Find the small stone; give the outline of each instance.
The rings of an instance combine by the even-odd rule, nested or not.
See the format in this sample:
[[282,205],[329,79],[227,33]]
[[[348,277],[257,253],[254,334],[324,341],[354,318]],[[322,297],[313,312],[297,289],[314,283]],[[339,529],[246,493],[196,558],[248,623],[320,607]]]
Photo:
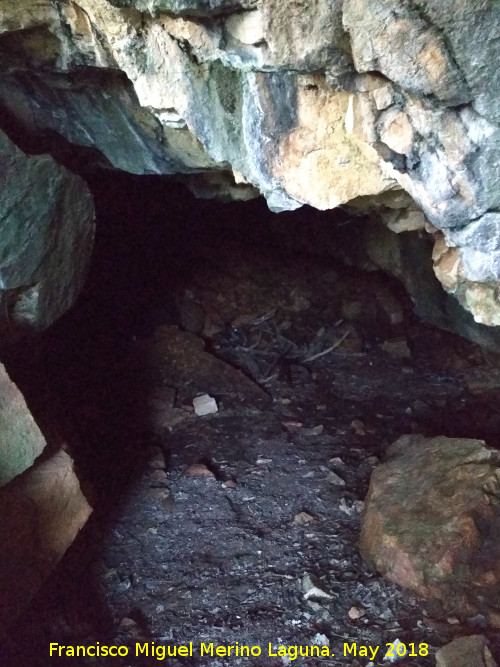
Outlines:
[[420,230],[425,229],[425,223],[426,219],[424,213],[418,210],[405,210],[396,219],[388,224],[389,229],[396,233],[400,233]]
[[384,351],[391,357],[400,359],[407,358],[411,358],[411,352],[408,346],[406,339],[392,339],[390,340],[386,340],[381,346]]
[[355,500],[354,502],[353,500],[353,509],[354,509],[356,513],[360,514],[363,512],[365,504],[364,501],[359,500]]
[[452,291],[456,288],[463,271],[462,261],[459,248],[449,248],[446,244],[443,236],[437,236],[435,242],[432,254],[434,273],[438,279],[447,291]]
[[311,600],[307,600],[307,604],[314,612],[318,612],[323,610],[323,607],[319,604],[318,603]]
[[297,525],[302,525],[311,523],[315,521],[314,517],[309,514],[306,512],[301,512],[294,516],[294,523],[299,524]]
[[128,617],[124,617],[121,621],[118,627],[119,632],[120,631],[128,631],[136,627],[137,623],[132,619]]
[[338,475],[334,472],[330,471],[326,479],[329,483],[338,486],[345,486],[346,484],[345,480],[344,480]]
[[161,433],[167,430],[171,431],[173,427],[185,420],[189,415],[189,413],[182,409],[174,408],[156,403],[156,405],[150,404],[148,423],[155,433]]
[[373,455],[366,458],[365,461],[369,466],[374,467],[380,463],[380,461],[378,457],[374,455]]
[[348,505],[348,504],[345,498],[342,498],[339,504],[339,510],[348,515],[349,516],[353,516],[356,511],[354,507],[352,505]]
[[303,435],[310,436],[316,436],[321,435],[325,427],[321,424],[315,427],[303,428],[301,432]]
[[329,646],[330,644],[329,639],[323,634],[319,633],[318,632],[312,640],[313,645],[321,646]]
[[148,467],[152,470],[164,470],[166,465],[164,454],[160,449],[153,451],[152,455],[148,462]]
[[163,507],[163,509],[170,510],[175,506],[175,503],[171,493],[168,489],[160,488],[156,488],[154,487],[149,490],[149,495],[151,495],[159,505]]
[[305,573],[302,579],[302,584],[303,596],[305,600],[313,599],[320,600],[332,599],[332,596],[321,588],[319,583],[316,578],[308,573]]
[[150,473],[149,478],[152,481],[157,482],[164,481],[167,477],[165,470],[160,469],[156,469]]
[[406,654],[406,651],[404,651],[401,656],[398,652],[398,646],[406,646],[397,638],[392,642],[392,647],[388,650],[383,659],[384,662],[394,663],[404,658]]
[[360,420],[357,419],[352,421],[350,425],[353,430],[355,431],[356,435],[364,436],[366,435],[365,424]]
[[207,477],[214,478],[215,476],[213,472],[209,470],[209,468],[205,465],[200,463],[196,463],[189,466],[185,471],[185,475],[191,477]]
[[339,457],[335,457],[330,459],[329,459],[328,463],[333,466],[345,467],[345,462]]
[[391,84],[387,84],[372,91],[373,96],[377,110],[381,111],[387,108],[393,104],[394,98],[394,92]]
[[214,414],[218,412],[218,408],[216,400],[212,397],[206,394],[202,395],[193,399],[193,405],[196,416],[203,416],[211,414]]
[[303,425],[302,422],[296,421],[289,421],[285,422],[282,422],[282,424],[287,430],[291,431],[295,431],[302,428]]
[[236,482],[230,479],[223,482],[222,487],[226,489],[233,489],[237,487],[237,486]]
[[500,611],[497,609],[493,609],[489,607],[488,610],[488,619],[489,625],[493,628],[497,630],[500,630]]
[[225,26],[226,31],[236,40],[243,44],[251,46],[257,44],[265,39],[266,29],[265,21],[263,13],[259,8],[254,10],[236,13],[231,14],[226,21]]
[[349,609],[348,614],[349,618],[352,620],[356,620],[364,616],[366,612],[364,610],[354,606]]
[[406,154],[411,150],[413,139],[413,130],[407,114],[398,110],[393,109],[389,109],[382,113],[379,119],[380,137],[381,141],[398,154]]

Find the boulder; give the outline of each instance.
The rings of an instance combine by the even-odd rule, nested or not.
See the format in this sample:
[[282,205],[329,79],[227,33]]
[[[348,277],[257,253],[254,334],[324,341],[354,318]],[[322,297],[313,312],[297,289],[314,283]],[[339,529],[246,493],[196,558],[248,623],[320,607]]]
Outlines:
[[488,643],[486,639],[483,635],[472,635],[467,637],[459,637],[437,651],[436,656],[436,667],[496,667],[497,665],[488,647]]
[[368,563],[389,579],[423,597],[440,599],[447,608],[466,614],[482,613],[495,619],[498,610],[500,594],[500,453],[486,447],[484,441],[441,437],[427,438],[416,435],[404,435],[387,450],[387,461],[374,470],[365,504],[360,543],[361,552]]
[[60,450],[39,461],[32,467],[0,490],[0,571],[1,575],[0,598],[0,628],[10,625],[25,608],[71,544],[90,515],[92,510],[81,490],[78,479],[74,471],[72,458],[64,451]]
[[6,484],[33,464],[36,459],[43,451],[46,445],[45,439],[27,406],[25,400],[20,391],[8,375],[4,366],[0,363],[0,488]]
[[84,181],[60,165],[50,155],[26,155],[0,130],[0,218],[2,222],[2,232],[0,238],[0,332],[4,338],[23,330],[42,330],[51,324],[73,304],[83,285],[90,259],[94,236],[94,209],[92,197]]

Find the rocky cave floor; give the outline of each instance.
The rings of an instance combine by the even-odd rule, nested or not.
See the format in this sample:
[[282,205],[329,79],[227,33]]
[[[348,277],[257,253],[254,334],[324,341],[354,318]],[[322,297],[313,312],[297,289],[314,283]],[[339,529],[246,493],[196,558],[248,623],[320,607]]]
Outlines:
[[[500,358],[458,337],[417,322],[408,299],[398,284],[382,275],[365,273],[267,241],[250,240],[234,231],[239,221],[219,223],[220,234],[213,233],[214,204],[191,225],[193,203],[176,213],[185,220],[174,234],[156,225],[146,239],[135,219],[147,216],[147,201],[113,194],[114,206],[107,205],[110,190],[103,185],[97,196],[100,229],[94,266],[85,292],[75,308],[48,332],[28,360],[22,353],[11,359],[10,368],[47,433],[62,434],[74,457],[95,513],[56,571],[12,629],[0,651],[1,665],[153,665],[155,657],[99,658],[49,658],[48,643],[122,645],[149,642],[178,646],[193,641],[194,658],[166,658],[168,665],[284,665],[288,659],[267,656],[268,647],[327,644],[336,656],[292,660],[296,665],[368,665],[369,657],[343,656],[344,643],[381,647],[374,665],[382,664],[386,644],[398,639],[406,644],[429,644],[429,655],[398,660],[400,666],[434,665],[435,650],[456,636],[486,631],[499,661],[500,637],[482,627],[482,618],[465,619],[444,613],[437,604],[415,599],[368,569],[357,551],[360,517],[371,474],[388,445],[404,433],[484,438],[491,447],[499,444]],[[262,657],[199,657],[200,643],[262,646]],[[193,413],[192,399],[202,392],[216,398],[219,412],[201,417]],[[231,204],[224,215],[234,217],[239,209]]]

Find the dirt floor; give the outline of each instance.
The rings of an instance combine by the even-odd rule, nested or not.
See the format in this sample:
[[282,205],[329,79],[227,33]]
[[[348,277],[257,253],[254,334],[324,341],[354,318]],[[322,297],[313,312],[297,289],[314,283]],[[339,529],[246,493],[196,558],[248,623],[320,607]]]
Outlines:
[[[500,432],[498,358],[451,334],[418,323],[402,287],[382,274],[357,272],[323,256],[301,253],[271,233],[262,202],[225,206],[174,198],[171,206],[143,194],[137,180],[94,183],[98,207],[99,237],[87,289],[76,307],[46,334],[28,361],[25,354],[11,358],[10,368],[48,434],[56,423],[67,440],[95,511],[84,531],[24,615],[14,623],[0,649],[1,665],[172,665],[382,665],[388,643],[398,640],[418,655],[398,660],[398,666],[434,666],[434,651],[457,635],[485,632],[483,618],[449,620],[437,604],[414,599],[366,568],[357,549],[360,521],[371,472],[384,456],[385,448],[404,433],[480,437],[495,447]],[[49,657],[49,643],[129,647],[124,657]],[[202,645],[255,647],[253,657],[200,654]],[[202,393],[216,398],[218,413],[197,417],[191,401]],[[192,642],[193,656],[162,657],[163,646],[172,652]],[[500,657],[498,633],[487,632],[497,661]],[[323,655],[294,658],[296,645]]]

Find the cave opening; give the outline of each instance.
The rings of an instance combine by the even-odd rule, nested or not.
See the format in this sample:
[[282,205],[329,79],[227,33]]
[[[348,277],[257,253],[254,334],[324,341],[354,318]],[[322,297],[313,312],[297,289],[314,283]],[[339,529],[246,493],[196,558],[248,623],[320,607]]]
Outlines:
[[[75,306],[39,338],[29,356],[21,345],[7,353],[8,368],[50,441],[67,443],[94,514],[49,580],[16,622],[17,634],[7,638],[2,649],[5,664],[149,665],[163,646],[172,650],[168,665],[208,664],[199,653],[200,643],[267,647],[251,664],[284,665],[277,647],[297,644],[338,649],[338,663],[310,656],[305,664],[357,664],[341,653],[344,642],[381,646],[397,638],[435,647],[446,634],[441,626],[421,624],[422,612],[440,617],[441,611],[376,576],[358,555],[359,519],[372,470],[384,457],[385,448],[403,434],[485,439],[491,447],[499,443],[497,355],[455,335],[422,322],[401,282],[372,266],[360,241],[359,229],[377,229],[376,216],[357,216],[345,209],[322,213],[309,208],[275,215],[261,198],[232,204],[194,198],[180,181],[104,172],[87,177],[98,213],[96,245],[85,288]],[[48,658],[48,643],[132,646],[149,643],[149,655]],[[400,664],[422,666],[435,664],[422,653]],[[199,648],[194,657],[173,652],[191,641]],[[205,396],[208,414],[197,414],[194,400]],[[430,259],[417,278],[426,284],[431,274]]]
[[500,664],[500,153],[500,0],[288,0],[0,0],[0,666],[146,667],[163,661],[171,667],[338,667],[493,667]]

